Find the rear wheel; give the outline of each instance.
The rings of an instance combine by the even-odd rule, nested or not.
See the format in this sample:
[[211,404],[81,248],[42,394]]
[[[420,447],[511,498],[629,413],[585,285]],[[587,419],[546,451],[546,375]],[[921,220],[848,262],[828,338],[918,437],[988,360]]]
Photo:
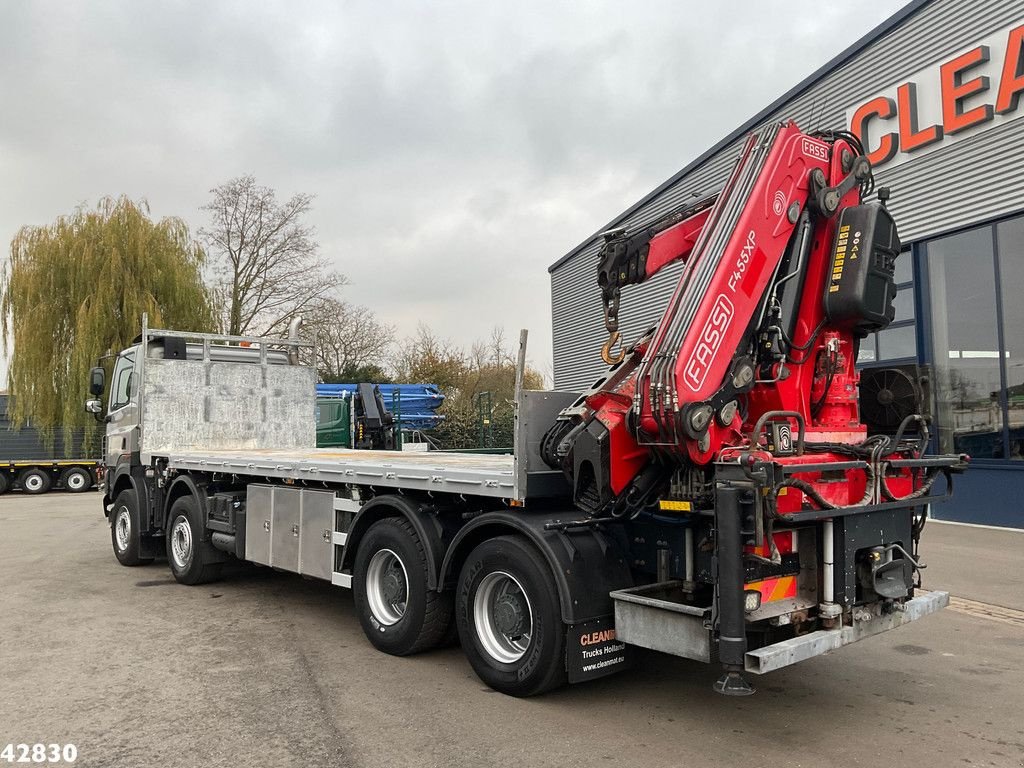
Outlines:
[[493,689],[513,696],[531,696],[551,690],[565,684],[565,626],[562,621],[555,583],[549,567],[539,552],[524,539],[517,536],[504,536],[483,542],[470,553],[461,571],[457,593],[456,617],[462,647],[477,675]]
[[152,557],[141,557],[141,522],[135,490],[125,489],[117,495],[110,517],[112,546],[116,557],[122,565],[131,567],[151,563]]
[[27,494],[39,494],[48,492],[52,484],[52,479],[49,473],[37,468],[30,468],[21,473],[20,478],[21,487]]
[[60,483],[67,492],[77,493],[83,492],[92,487],[93,482],[91,474],[87,469],[80,467],[73,467],[66,470],[62,473]]
[[5,471],[0,471],[0,494],[4,493],[8,490],[10,485],[10,481],[8,475]]
[[370,642],[379,650],[392,655],[405,656],[429,649],[441,643],[449,625],[452,609],[452,597],[427,588],[427,564],[425,550],[412,525],[405,518],[382,519],[372,525],[359,543],[354,566],[353,590],[355,603],[363,630]]
[[178,499],[172,504],[166,536],[167,557],[173,575],[178,582],[188,585],[197,585],[220,578],[223,562],[211,543],[205,539],[205,530],[196,501],[192,496],[185,496]]

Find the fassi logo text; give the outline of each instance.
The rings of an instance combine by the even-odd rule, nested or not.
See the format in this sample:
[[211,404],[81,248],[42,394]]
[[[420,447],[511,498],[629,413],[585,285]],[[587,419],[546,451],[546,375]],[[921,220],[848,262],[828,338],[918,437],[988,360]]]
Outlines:
[[684,379],[693,392],[699,392],[711,364],[715,358],[734,313],[734,305],[724,294],[720,294],[715,301],[701,334],[696,348],[685,370]]

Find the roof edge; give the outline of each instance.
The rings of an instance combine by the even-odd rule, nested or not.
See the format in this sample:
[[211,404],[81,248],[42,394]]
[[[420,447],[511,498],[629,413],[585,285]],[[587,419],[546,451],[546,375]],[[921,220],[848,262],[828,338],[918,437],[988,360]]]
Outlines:
[[595,232],[550,266],[547,272],[552,273],[575,256],[604,232],[617,227],[628,217],[711,158],[738,138],[751,130],[769,115],[861,52],[871,44],[898,26],[925,6],[931,4],[934,0],[912,0],[908,4],[857,40],[817,70],[790,89],[692,161],[682,169]]

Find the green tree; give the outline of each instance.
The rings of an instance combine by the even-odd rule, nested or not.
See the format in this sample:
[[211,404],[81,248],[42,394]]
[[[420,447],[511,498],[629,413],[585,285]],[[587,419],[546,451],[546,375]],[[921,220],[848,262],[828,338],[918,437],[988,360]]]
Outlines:
[[88,373],[99,357],[129,345],[139,332],[142,313],[148,313],[151,326],[207,331],[216,329],[215,313],[201,275],[204,253],[192,238],[185,223],[176,217],[152,221],[147,204],[123,197],[102,199],[94,211],[83,207],[47,226],[22,228],[12,240],[9,260],[3,269],[0,302],[5,349],[10,355],[8,386],[13,406],[11,420],[44,428],[95,425],[94,417],[82,412]]
[[459,347],[448,340],[439,338],[425,325],[420,323],[415,336],[407,338],[400,347],[394,362],[396,381],[404,383],[432,383],[438,385],[448,398],[460,388],[466,373],[468,362],[465,352]]
[[346,366],[336,373],[326,374],[321,374],[321,380],[325,383],[361,383],[384,384],[393,383],[393,377],[380,365],[371,363],[372,364],[352,365]]

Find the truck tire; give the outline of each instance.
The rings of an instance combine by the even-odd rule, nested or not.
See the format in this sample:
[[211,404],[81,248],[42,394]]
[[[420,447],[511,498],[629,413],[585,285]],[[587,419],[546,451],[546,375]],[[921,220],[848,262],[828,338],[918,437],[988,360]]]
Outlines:
[[4,494],[9,489],[10,483],[9,477],[6,471],[0,471],[0,495]]
[[195,500],[190,494],[176,500],[171,507],[166,536],[166,548],[168,561],[173,575],[178,582],[187,585],[197,585],[216,580],[220,577],[223,563],[213,546],[206,538],[206,533],[202,518]]
[[131,567],[152,563],[152,557],[141,557],[141,543],[140,538],[141,522],[135,490],[125,489],[117,495],[110,516],[111,538],[114,554],[121,565]]
[[52,485],[52,479],[49,473],[38,468],[29,468],[22,472],[19,479],[22,488],[25,493],[32,494],[40,494],[48,492]]
[[405,518],[389,517],[378,521],[371,526],[360,541],[354,564],[353,592],[355,604],[363,630],[370,642],[379,650],[392,655],[406,656],[435,647],[441,642],[449,625],[452,612],[452,596],[448,593],[439,593],[427,588],[427,567],[425,550],[412,525]]
[[564,685],[567,679],[565,665],[566,628],[562,621],[556,586],[549,567],[539,552],[524,538],[517,536],[502,536],[482,542],[470,553],[461,570],[456,597],[456,618],[462,647],[473,669],[483,682],[499,692],[518,697],[537,695]]
[[67,491],[73,493],[79,493],[89,490],[93,484],[92,474],[86,469],[82,467],[72,467],[63,472],[60,479],[60,485]]

